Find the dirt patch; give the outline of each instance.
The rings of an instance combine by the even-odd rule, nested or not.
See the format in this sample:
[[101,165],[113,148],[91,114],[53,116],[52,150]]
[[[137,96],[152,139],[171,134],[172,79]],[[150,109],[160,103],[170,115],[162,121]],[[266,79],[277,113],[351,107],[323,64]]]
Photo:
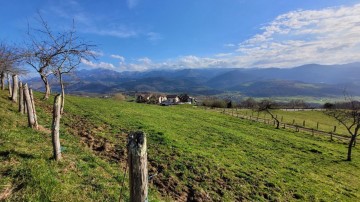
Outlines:
[[43,127],[45,126],[39,125],[38,126],[38,131],[48,134],[52,133],[51,132],[51,130],[47,128]]
[[[117,143],[113,143],[108,138],[102,137],[96,134],[105,133],[110,130],[105,126],[95,126],[89,121],[83,117],[73,115],[70,118],[70,123],[65,123],[68,127],[69,132],[80,137],[81,138],[81,142],[89,148],[98,155],[105,157],[107,160],[119,162],[125,162],[127,158],[126,153],[126,139],[127,135],[124,133],[119,134],[115,134],[115,139],[120,141]],[[109,136],[114,136],[114,134],[109,134]],[[69,116],[71,115],[67,114]]]
[[10,197],[13,191],[13,189],[12,185],[9,184],[9,185],[4,186],[4,190],[0,193],[0,201],[4,201],[9,197]]

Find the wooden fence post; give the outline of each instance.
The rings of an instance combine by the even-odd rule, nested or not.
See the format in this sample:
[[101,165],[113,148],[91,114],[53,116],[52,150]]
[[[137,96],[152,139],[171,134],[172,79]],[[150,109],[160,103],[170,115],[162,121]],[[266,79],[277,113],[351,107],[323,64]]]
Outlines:
[[305,127],[305,119],[303,122],[303,127]]
[[147,158],[147,151],[146,134],[140,130],[135,132],[131,132],[128,137],[128,156],[129,170],[129,174],[130,184],[129,182],[130,190],[130,202],[142,202],[147,201],[148,193],[148,181]]
[[22,115],[24,112],[24,98],[23,87],[22,82],[19,82],[19,111]]
[[53,112],[52,131],[52,136],[53,152],[53,156],[56,161],[58,161],[62,159],[60,141],[59,135],[60,125],[60,121],[61,117],[60,113],[61,105],[61,94],[57,94],[54,99]]
[[24,92],[24,97],[26,101],[27,112],[28,116],[28,121],[29,127],[34,128],[36,128],[34,116],[33,111],[33,106],[31,102],[31,99],[28,86],[27,84],[24,84],[23,88]]
[[319,122],[317,122],[317,131],[319,128]]
[[35,128],[38,129],[38,124],[36,112],[34,98],[32,89],[29,89],[30,96],[32,107],[33,113],[35,124]]
[[285,129],[286,128],[286,124],[284,122],[283,124],[283,128]]
[[333,131],[335,133],[337,128],[336,127],[335,125]]
[[13,82],[12,85],[13,83],[12,87],[13,91],[12,92],[11,100],[16,103],[17,102],[18,94],[18,83],[19,85],[18,77],[15,73],[12,77]]
[[8,89],[9,93],[9,97],[12,97],[12,88],[10,76],[11,75],[7,74]]
[[333,141],[333,134],[334,133],[330,132],[330,140]]

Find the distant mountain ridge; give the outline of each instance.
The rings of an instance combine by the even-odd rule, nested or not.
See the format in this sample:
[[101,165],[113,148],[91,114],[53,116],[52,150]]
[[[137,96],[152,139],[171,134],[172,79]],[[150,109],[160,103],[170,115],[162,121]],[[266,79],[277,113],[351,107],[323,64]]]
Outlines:
[[[262,97],[275,96],[341,96],[345,89],[349,94],[356,95],[360,95],[360,63],[353,63],[341,65],[326,65],[310,64],[292,68],[218,68],[196,69],[166,70],[157,70],[142,72],[118,72],[106,69],[85,69],[76,71],[72,77],[67,79],[67,86],[66,90],[71,93],[98,93],[102,94],[113,93],[121,91],[146,91],[172,93],[189,93],[197,95],[214,95],[223,93],[236,92],[248,96]],[[30,81],[38,90],[42,86],[39,79],[34,79]],[[53,89],[57,90],[59,88],[55,85]]]

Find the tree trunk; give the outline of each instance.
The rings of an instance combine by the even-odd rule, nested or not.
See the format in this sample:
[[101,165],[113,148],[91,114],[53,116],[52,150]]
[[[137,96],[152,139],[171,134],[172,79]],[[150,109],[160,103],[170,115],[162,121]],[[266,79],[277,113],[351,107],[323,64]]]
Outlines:
[[348,148],[347,161],[351,161],[351,157],[352,149],[356,136],[354,134],[353,136],[352,134],[351,139],[349,143]]
[[12,95],[12,88],[10,76],[11,75],[7,74],[8,88],[9,92],[9,96],[11,99]]
[[24,84],[23,88],[24,92],[24,96],[26,103],[28,118],[28,123],[29,127],[34,128],[35,128],[35,124],[33,110],[31,102],[30,91],[29,93],[28,85],[26,84]]
[[46,100],[48,99],[51,93],[51,90],[49,82],[47,76],[43,75],[40,75],[43,82],[44,82],[45,86],[45,93],[43,99]]
[[19,111],[22,115],[24,112],[24,98],[23,87],[22,82],[19,82]]
[[29,90],[31,101],[33,113],[35,125],[35,128],[38,129],[38,124],[36,112],[34,98],[32,89],[29,89]]
[[16,74],[12,76],[13,83],[12,90],[13,88],[12,97],[12,101],[16,103],[18,100],[18,92],[19,88],[18,90],[19,86],[18,88],[19,80],[18,82],[18,77]]
[[280,123],[277,119],[276,121],[276,129],[279,129],[280,125]]
[[0,76],[1,78],[1,89],[4,90],[5,90],[5,73],[3,72],[2,71]]
[[60,141],[59,134],[60,126],[60,122],[61,116],[60,112],[61,106],[61,95],[59,94],[55,96],[54,100],[53,113],[52,132],[52,136],[53,152],[54,158],[57,162],[58,161],[62,159]]
[[128,159],[129,163],[130,193],[130,202],[142,202],[147,201],[148,189],[148,181],[147,158],[147,154],[146,135],[141,131],[136,131],[138,132],[133,132],[129,134],[128,143]]
[[62,74],[60,72],[59,79],[60,77],[61,92],[61,108],[60,113],[63,114],[64,108],[65,95],[64,86],[62,78]]

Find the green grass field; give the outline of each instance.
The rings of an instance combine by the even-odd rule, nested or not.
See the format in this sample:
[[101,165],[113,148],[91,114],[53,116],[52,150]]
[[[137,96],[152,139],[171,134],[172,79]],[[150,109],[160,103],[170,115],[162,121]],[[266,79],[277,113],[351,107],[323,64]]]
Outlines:
[[[323,138],[281,129],[277,130],[271,126],[240,119],[209,110],[205,110],[191,106],[175,106],[167,107],[116,101],[109,99],[86,98],[69,96],[66,98],[61,137],[64,156],[64,161],[58,163],[51,160],[51,138],[46,131],[36,132],[26,128],[26,120],[16,112],[16,106],[6,99],[6,93],[0,91],[0,115],[1,119],[0,146],[0,185],[2,190],[9,186],[16,185],[8,200],[12,201],[25,200],[52,200],[113,201],[119,197],[126,156],[126,131],[143,129],[148,135],[148,149],[150,184],[150,200],[171,201],[203,200],[228,201],[360,201],[360,152],[358,148],[354,149],[352,162],[345,161],[347,145],[329,141]],[[50,127],[51,100],[44,102],[36,99],[39,123],[46,128]],[[109,144],[109,151],[98,151],[99,145],[105,142]],[[124,191],[127,198],[127,178]],[[95,145],[89,149],[88,144]],[[36,94],[39,99],[41,94]]]

